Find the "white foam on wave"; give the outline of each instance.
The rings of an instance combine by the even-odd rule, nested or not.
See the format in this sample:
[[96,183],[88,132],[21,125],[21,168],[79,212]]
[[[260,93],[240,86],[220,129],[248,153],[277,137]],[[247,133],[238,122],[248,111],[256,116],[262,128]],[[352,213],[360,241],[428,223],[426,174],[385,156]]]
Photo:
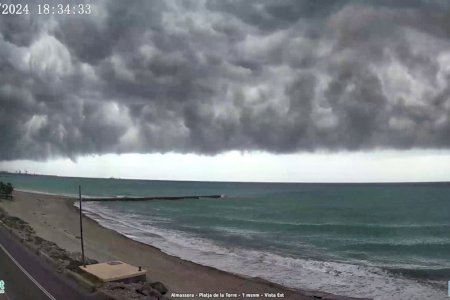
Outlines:
[[[23,189],[17,189],[17,188],[14,190],[21,192],[29,193],[34,194],[43,195],[54,196],[58,196],[72,198],[78,198],[79,196],[78,194],[64,193],[55,193],[37,190]],[[97,198],[102,196],[88,195],[83,195],[83,198]]]
[[78,195],[72,194],[58,193],[54,193],[42,191],[37,190],[23,189],[17,189],[17,188],[14,190],[21,192],[36,194],[52,196],[61,196],[65,197],[76,198],[77,196]]
[[345,263],[316,261],[312,260],[286,257],[267,252],[233,247],[224,247],[212,241],[180,231],[159,228],[155,226],[155,221],[142,219],[143,216],[119,213],[98,203],[90,203],[84,205],[85,214],[107,228],[112,229],[132,239],[157,247],[166,253],[201,264],[214,267],[229,272],[255,277],[259,277],[290,287],[311,290],[318,290],[340,295],[358,297],[367,297],[378,299],[448,299],[445,290],[432,285],[399,276],[395,276],[377,267],[362,266]]

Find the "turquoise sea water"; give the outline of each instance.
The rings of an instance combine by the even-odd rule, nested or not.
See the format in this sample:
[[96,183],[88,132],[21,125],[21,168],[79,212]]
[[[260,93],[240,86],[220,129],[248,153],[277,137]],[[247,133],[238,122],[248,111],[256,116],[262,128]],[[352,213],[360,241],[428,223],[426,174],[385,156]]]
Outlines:
[[172,201],[86,203],[87,214],[105,226],[116,230],[134,239],[154,245],[171,254],[229,271],[265,278],[288,286],[324,290],[344,295],[399,299],[405,298],[446,298],[446,283],[450,278],[450,184],[300,184],[184,182],[72,178],[2,174],[0,180],[12,182],[17,188],[57,194],[76,194],[78,184],[82,185],[84,194],[91,196],[161,196],[224,194],[226,198]]

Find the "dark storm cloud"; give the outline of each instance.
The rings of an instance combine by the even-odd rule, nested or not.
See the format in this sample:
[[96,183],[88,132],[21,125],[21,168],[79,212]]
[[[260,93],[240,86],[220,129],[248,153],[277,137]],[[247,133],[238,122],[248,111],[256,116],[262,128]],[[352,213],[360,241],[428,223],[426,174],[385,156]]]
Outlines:
[[39,159],[62,156],[74,158],[83,154],[139,152],[189,152],[213,154],[229,150],[260,150],[280,153],[318,150],[364,150],[384,148],[450,148],[450,11],[447,1],[240,1],[94,1],[92,16],[1,16],[0,21],[0,122],[1,129],[0,160]]

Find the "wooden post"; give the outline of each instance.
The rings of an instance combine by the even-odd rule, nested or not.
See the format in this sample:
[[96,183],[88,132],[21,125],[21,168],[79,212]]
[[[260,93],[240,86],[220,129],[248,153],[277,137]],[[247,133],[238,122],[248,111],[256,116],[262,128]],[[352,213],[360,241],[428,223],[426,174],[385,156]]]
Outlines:
[[84,248],[83,232],[82,219],[82,202],[81,189],[81,185],[79,185],[79,207],[80,225],[80,234],[81,242],[82,258],[82,262],[84,267],[86,267],[85,261]]

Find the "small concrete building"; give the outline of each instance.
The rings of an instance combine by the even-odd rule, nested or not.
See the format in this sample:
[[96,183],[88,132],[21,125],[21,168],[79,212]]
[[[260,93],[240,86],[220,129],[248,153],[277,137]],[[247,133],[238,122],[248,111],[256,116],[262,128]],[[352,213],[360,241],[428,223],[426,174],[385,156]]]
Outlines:
[[113,261],[83,266],[79,267],[86,272],[93,275],[103,282],[109,282],[116,281],[128,283],[137,282],[146,280],[146,270],[142,269],[120,261]]

